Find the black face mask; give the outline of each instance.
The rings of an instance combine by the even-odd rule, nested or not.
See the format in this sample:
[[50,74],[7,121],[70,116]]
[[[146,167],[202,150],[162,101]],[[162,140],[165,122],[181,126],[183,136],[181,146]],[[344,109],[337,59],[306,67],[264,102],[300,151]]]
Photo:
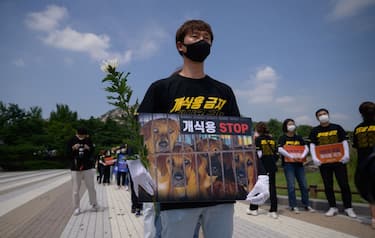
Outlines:
[[197,62],[203,62],[210,53],[210,49],[211,45],[204,40],[201,40],[192,44],[184,44],[187,49],[186,53],[184,53],[185,56],[191,60]]

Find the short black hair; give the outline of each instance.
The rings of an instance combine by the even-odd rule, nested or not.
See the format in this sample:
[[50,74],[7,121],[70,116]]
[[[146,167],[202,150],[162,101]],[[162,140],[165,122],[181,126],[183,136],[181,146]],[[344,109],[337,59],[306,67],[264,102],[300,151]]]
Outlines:
[[375,104],[373,102],[367,101],[362,103],[361,104],[359,107],[359,111],[362,116],[364,120],[369,121],[374,120],[375,112]]
[[186,35],[190,31],[198,30],[199,31],[206,31],[210,34],[211,38],[211,42],[212,42],[214,38],[212,30],[210,25],[206,22],[202,20],[198,19],[191,19],[193,20],[188,20],[183,23],[176,32],[175,40],[176,44],[178,42],[183,42]]
[[258,122],[255,127],[255,131],[258,132],[259,135],[268,135],[270,133],[266,123],[261,121],[262,122]]
[[78,129],[77,127],[77,134],[82,135],[88,135],[88,133],[87,129],[83,127],[79,127]]
[[324,111],[328,114],[329,114],[329,111],[328,110],[324,108],[322,108],[318,109],[315,113],[316,118],[317,117],[319,116],[317,116],[319,112]]
[[289,118],[287,119],[285,119],[282,126],[282,130],[285,134],[288,130],[287,129],[287,124],[291,121],[295,123],[295,121],[293,119]]

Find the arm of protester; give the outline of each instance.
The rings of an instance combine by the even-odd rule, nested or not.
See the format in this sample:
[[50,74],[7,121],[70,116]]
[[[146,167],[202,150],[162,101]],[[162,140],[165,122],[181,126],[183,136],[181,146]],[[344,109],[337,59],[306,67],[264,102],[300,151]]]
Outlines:
[[261,158],[262,155],[261,150],[256,151],[261,153],[257,153],[257,175],[258,173],[257,181],[253,188],[248,194],[246,200],[253,204],[258,204],[258,205],[262,204],[268,199],[269,195],[269,177],[265,168],[263,164],[263,162]]
[[348,142],[349,141],[345,140],[342,142],[344,149],[344,155],[342,159],[339,161],[344,164],[348,163],[350,159],[349,148]]
[[320,166],[321,164],[320,160],[317,158],[315,150],[315,145],[314,143],[310,143],[310,151],[313,162],[316,166]]
[[259,175],[256,183],[253,188],[248,194],[246,200],[253,204],[259,205],[264,204],[269,197],[269,176],[267,175]]
[[278,147],[278,152],[285,157],[287,157],[293,159],[294,159],[294,156],[290,154],[282,147]]
[[305,148],[301,156],[301,158],[305,158],[309,152],[309,149],[307,145],[304,146]]
[[134,185],[134,190],[137,196],[138,196],[138,187],[141,186],[148,194],[153,195],[154,195],[154,191],[156,190],[156,185],[151,176],[144,166],[143,165],[140,159],[136,159],[134,160],[127,160],[127,162],[131,178],[132,178]]

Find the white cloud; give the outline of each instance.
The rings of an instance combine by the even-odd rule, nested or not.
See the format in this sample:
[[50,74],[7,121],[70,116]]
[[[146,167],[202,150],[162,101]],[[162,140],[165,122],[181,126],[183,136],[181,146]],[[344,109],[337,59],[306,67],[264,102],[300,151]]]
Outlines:
[[107,51],[110,46],[110,38],[106,35],[96,35],[92,33],[81,33],[70,28],[71,27],[67,27],[62,30],[56,30],[49,33],[43,40],[46,44],[57,48],[66,49],[73,51],[81,52],[85,52],[89,54],[92,58],[100,60],[109,57],[109,52]]
[[115,52],[111,51],[110,37],[106,34],[97,34],[89,32],[81,32],[69,26],[61,26],[61,22],[68,14],[68,9],[54,5],[50,5],[43,11],[29,13],[26,19],[26,24],[30,29],[43,32],[43,34],[40,38],[45,44],[52,47],[77,52],[87,53],[91,58],[99,61],[111,58],[118,58],[121,64],[126,64],[135,59],[144,59],[152,57],[157,52],[160,50],[160,46],[164,41],[167,35],[162,27],[153,24],[145,28],[144,34],[138,37],[132,35],[132,39],[124,39],[125,43],[127,41],[133,40],[134,44],[130,47],[122,52]]
[[268,66],[266,66],[258,70],[256,74],[255,81],[260,83],[261,84],[265,82],[276,83],[278,77],[275,71],[272,67]]
[[136,52],[136,56],[140,58],[146,58],[153,54],[158,50],[158,46],[159,46],[157,42],[152,40],[145,39],[141,44],[141,45]]
[[50,31],[55,29],[58,27],[59,23],[62,19],[68,15],[67,9],[63,7],[61,7],[54,5],[49,5],[51,6],[47,6],[46,10],[42,12],[33,12],[27,15],[26,22],[27,26],[34,30],[45,31]]
[[23,59],[21,58],[17,58],[19,59],[16,59],[12,62],[15,66],[20,67],[24,67],[25,65],[25,63]]
[[132,50],[128,50],[126,51],[121,55],[118,56],[119,61],[124,64],[126,64],[130,62],[132,60],[133,56],[133,52]]
[[276,103],[281,104],[289,104],[295,102],[295,98],[290,96],[284,96],[282,97],[276,98],[275,101]]
[[337,20],[348,17],[354,16],[358,14],[363,10],[375,4],[375,0],[334,0],[333,3],[334,5],[332,11],[329,15],[333,20]]
[[274,101],[274,94],[276,90],[279,77],[273,68],[269,66],[265,66],[257,70],[254,77],[253,76],[250,82],[252,87],[249,89],[237,89],[236,92],[239,97],[245,97],[249,103],[268,103]]
[[154,23],[144,29],[140,35],[136,37],[135,41],[133,41],[132,48],[132,54],[135,59],[144,59],[148,58],[152,56],[157,52],[159,51],[161,44],[165,41],[168,36],[164,29],[156,24],[155,25]]

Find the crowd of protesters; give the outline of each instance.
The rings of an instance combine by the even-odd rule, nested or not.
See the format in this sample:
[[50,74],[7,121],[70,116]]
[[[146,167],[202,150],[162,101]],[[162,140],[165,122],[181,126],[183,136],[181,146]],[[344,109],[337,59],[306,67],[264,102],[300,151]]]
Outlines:
[[[355,184],[362,197],[369,202],[371,217],[371,225],[375,230],[375,186],[374,179],[375,170],[374,166],[375,150],[375,103],[367,101],[360,104],[359,111],[364,120],[353,130],[353,137],[349,140],[346,131],[339,125],[331,122],[329,111],[323,108],[317,110],[315,116],[319,123],[316,127],[312,128],[309,137],[304,140],[301,136],[296,133],[297,126],[294,120],[290,118],[284,120],[282,127],[284,134],[279,138],[277,143],[272,137],[268,129],[266,124],[262,122],[258,123],[255,129],[255,139],[257,155],[267,166],[270,177],[270,199],[271,203],[269,214],[271,217],[277,219],[277,210],[276,187],[272,178],[277,168],[276,164],[279,158],[281,158],[281,165],[283,169],[287,185],[287,191],[289,207],[291,211],[298,214],[300,210],[297,205],[295,182],[297,181],[301,196],[301,203],[305,211],[311,212],[315,212],[310,203],[306,176],[304,166],[311,162],[318,168],[323,182],[324,190],[329,207],[324,216],[331,217],[337,215],[339,211],[336,201],[334,186],[334,177],[339,187],[344,209],[344,213],[351,218],[356,218],[357,216],[352,207],[352,194],[350,186],[347,165],[350,162],[350,140],[352,145],[357,151],[357,157],[355,175]],[[324,161],[319,155],[316,149],[320,146],[326,146],[328,145],[339,145],[342,149],[342,157],[336,161]],[[289,145],[302,147],[301,152],[298,157],[286,149]],[[246,213],[254,216],[258,215],[258,206],[250,204],[250,206]],[[307,157],[310,152],[311,160],[307,160]]]
[[[333,186],[335,176],[340,189],[345,214],[352,218],[357,217],[352,207],[352,196],[348,179],[347,164],[350,160],[348,139],[344,130],[340,125],[331,123],[328,109],[322,108],[316,111],[315,115],[320,124],[313,128],[307,143],[296,134],[296,126],[293,119],[285,119],[283,126],[284,135],[277,142],[270,133],[265,123],[258,123],[256,130],[258,136],[255,140],[257,156],[264,168],[252,190],[246,198],[251,204],[247,212],[250,215],[257,215],[257,205],[262,205],[270,195],[271,205],[269,212],[271,217],[277,219],[276,164],[279,153],[287,182],[289,205],[292,212],[299,213],[295,195],[294,180],[296,179],[302,194],[301,198],[304,209],[309,212],[316,211],[311,207],[307,191],[307,183],[304,170],[304,160],[310,152],[313,163],[318,167],[324,186],[324,190],[329,206],[328,210],[324,215],[330,217],[336,215],[338,211]],[[204,71],[204,61],[210,54],[213,41],[213,33],[209,24],[201,20],[188,20],[176,32],[175,45],[183,60],[183,67],[168,78],[156,81],[149,88],[137,112],[144,113],[172,113],[231,116],[241,116],[234,93],[229,86],[210,77]],[[233,228],[234,200],[227,203],[211,201],[204,203],[176,204],[154,203],[155,207],[148,210],[149,214],[145,214],[145,237],[180,237],[197,237],[197,227],[201,226],[205,237],[232,237]],[[140,163],[133,160],[126,161],[126,157],[133,154],[132,150],[125,145],[119,148],[103,151],[99,154],[96,165],[98,170],[98,183],[105,185],[111,185],[112,174],[116,174],[118,188],[128,188],[127,181],[129,181],[132,193],[132,211],[137,215],[141,215],[142,204],[137,201],[138,184],[152,195],[153,191],[148,189],[152,182],[148,172]],[[374,186],[373,155],[374,143],[374,103],[368,102],[360,105],[360,112],[364,120],[354,131],[354,146],[358,151],[358,165],[356,173],[356,183],[363,197],[373,204],[375,203],[373,194]],[[322,146],[341,144],[343,155],[339,160],[327,163],[321,160],[316,149]],[[184,108],[175,106],[176,102],[183,98],[202,99],[214,99],[224,103],[214,108],[209,105],[197,104],[193,106]],[[75,164],[71,170],[78,171],[72,178],[76,181],[87,176],[80,171],[87,169],[84,164]],[[302,146],[303,150],[297,156],[288,151],[286,145]],[[80,144],[71,143],[70,148],[77,158],[80,154]],[[89,200],[94,209],[97,205],[96,196],[92,195]],[[375,227],[374,205],[371,205],[372,213],[372,226]],[[92,149],[89,144],[81,149],[91,153]],[[74,187],[74,197],[76,202],[76,187]],[[365,187],[366,182],[370,183],[370,187]]]
[[127,162],[129,156],[133,155],[132,149],[126,144],[120,146],[111,148],[106,150],[101,150],[97,156],[95,164],[97,175],[97,183],[104,186],[108,186],[112,183],[116,185],[118,189],[131,190],[131,198],[132,202],[131,207],[131,212],[137,216],[141,216],[142,203],[138,201],[138,198],[135,193],[132,178],[130,174]]

